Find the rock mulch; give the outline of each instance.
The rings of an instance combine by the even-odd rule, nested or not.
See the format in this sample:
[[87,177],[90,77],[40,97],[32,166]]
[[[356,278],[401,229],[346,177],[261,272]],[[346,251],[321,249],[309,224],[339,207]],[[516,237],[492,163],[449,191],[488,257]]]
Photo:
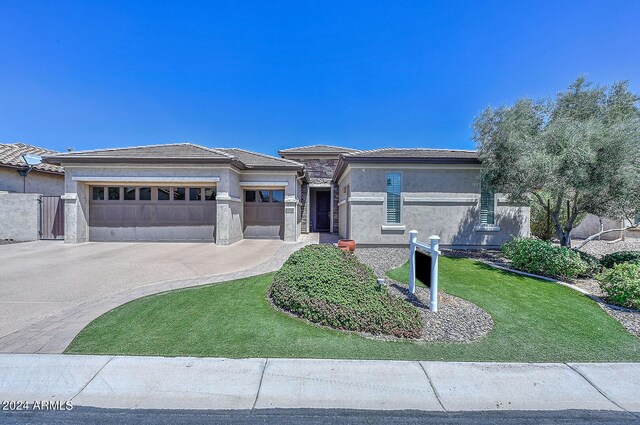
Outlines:
[[386,271],[401,266],[407,262],[409,254],[408,248],[358,248],[355,252],[360,261],[370,266],[379,277],[384,277],[388,283],[390,292],[411,302],[421,311],[425,325],[423,332],[423,340],[434,342],[470,342],[478,339],[489,333],[493,327],[493,320],[489,314],[474,304],[460,298],[439,291],[438,300],[438,312],[434,313],[429,310],[429,289],[417,286],[415,296],[410,297],[407,286],[386,277]]
[[[628,238],[628,239],[611,243],[610,241],[598,240],[594,240],[589,242],[583,247],[580,250],[600,258],[604,255],[620,251],[640,251],[640,238]],[[582,241],[578,239],[572,240],[572,246],[577,246]]]

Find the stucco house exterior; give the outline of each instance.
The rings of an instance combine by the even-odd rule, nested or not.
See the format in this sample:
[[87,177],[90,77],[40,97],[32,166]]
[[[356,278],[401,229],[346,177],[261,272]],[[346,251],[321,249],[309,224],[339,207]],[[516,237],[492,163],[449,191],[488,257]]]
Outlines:
[[46,162],[63,166],[65,171],[65,242],[106,241],[208,241],[223,245],[233,244],[244,238],[277,238],[294,242],[300,234],[300,183],[307,178],[303,165],[293,161],[238,149],[214,149],[189,143],[172,144],[72,152],[47,156]]
[[73,152],[46,156],[45,162],[65,167],[65,241],[71,243],[89,241],[205,241],[228,246],[245,238],[278,238],[291,243],[307,232],[331,232],[365,245],[407,245],[409,231],[415,229],[425,236],[439,233],[443,246],[474,248],[500,245],[511,237],[529,235],[529,208],[511,204],[503,196],[482,192],[479,181],[481,166],[476,152],[429,149],[385,149],[365,151],[326,145],[317,145],[279,150],[280,158],[235,148],[210,148],[188,143]]
[[339,197],[339,232],[342,237],[354,239],[361,245],[395,245],[408,243],[409,231],[417,230],[423,240],[433,234],[441,236],[441,246],[460,248],[498,247],[513,236],[529,236],[529,206],[512,205],[506,197],[482,190],[480,182],[481,165],[476,151],[433,149],[376,149],[345,154],[340,157],[333,178],[338,187]]
[[[64,172],[63,168],[57,165],[44,163],[36,164],[29,171],[29,166],[24,160],[22,156],[27,155],[44,156],[57,154],[57,152],[42,148],[21,143],[2,143],[0,146],[0,191],[4,191],[16,193],[35,193],[47,196],[61,196],[64,192]],[[21,175],[20,171],[24,172],[28,170],[26,176]]]

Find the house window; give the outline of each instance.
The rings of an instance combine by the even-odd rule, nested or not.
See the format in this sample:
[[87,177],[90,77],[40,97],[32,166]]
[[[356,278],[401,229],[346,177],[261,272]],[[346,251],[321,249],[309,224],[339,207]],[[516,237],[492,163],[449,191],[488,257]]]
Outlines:
[[95,200],[104,200],[104,187],[93,187],[92,190],[92,199]]
[[108,187],[108,200],[120,200],[120,187]]
[[143,187],[139,188],[139,200],[143,201],[147,201],[151,200],[151,188],[149,187]]
[[401,201],[400,197],[401,191],[401,177],[400,173],[386,173],[386,190],[387,194],[386,217],[387,223],[401,223]]
[[480,214],[480,225],[495,225],[495,196],[493,192],[485,188],[483,183],[481,186]]

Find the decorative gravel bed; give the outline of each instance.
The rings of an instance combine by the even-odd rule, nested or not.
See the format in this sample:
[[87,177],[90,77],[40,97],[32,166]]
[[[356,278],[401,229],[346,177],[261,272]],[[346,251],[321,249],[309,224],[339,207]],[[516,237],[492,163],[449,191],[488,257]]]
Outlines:
[[[612,243],[610,241],[598,240],[594,240],[589,242],[579,250],[588,253],[597,257],[601,257],[608,254],[620,251],[640,251],[640,238],[628,238],[624,241],[620,241]],[[576,246],[582,241],[578,239],[572,240],[572,246]]]
[[439,291],[438,302],[438,313],[433,313],[428,309],[430,300],[428,288],[416,287],[415,296],[410,298],[407,286],[386,277],[385,271],[401,266],[407,262],[409,255],[409,248],[358,248],[355,252],[358,258],[373,269],[379,277],[384,277],[388,282],[391,293],[410,301],[421,311],[425,323],[423,340],[435,342],[470,342],[485,336],[493,327],[493,320],[489,314],[474,304],[460,298]]

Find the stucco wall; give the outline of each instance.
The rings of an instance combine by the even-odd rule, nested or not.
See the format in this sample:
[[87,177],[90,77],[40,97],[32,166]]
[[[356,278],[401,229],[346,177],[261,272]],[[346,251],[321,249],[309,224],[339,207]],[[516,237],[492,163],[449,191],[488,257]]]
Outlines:
[[18,241],[33,241],[39,239],[40,223],[40,213],[39,194],[0,193],[0,239],[12,239]]
[[[350,180],[351,194],[348,205],[351,209],[351,238],[362,244],[408,244],[409,230],[417,230],[422,240],[433,234],[441,236],[441,245],[461,247],[499,246],[514,236],[529,235],[529,208],[509,205],[504,197],[496,195],[495,221],[500,231],[479,230],[480,168],[436,166],[429,166],[369,168],[353,168],[340,184],[340,198],[344,199],[343,189]],[[386,224],[386,172],[399,172],[401,176],[401,224]],[[348,206],[343,205],[341,210]]]
[[[64,192],[64,176],[56,174],[38,172],[34,170],[26,176],[26,190],[24,193],[35,193],[47,196],[61,196]],[[24,186],[23,177],[19,175],[16,169],[4,167],[0,167],[0,191],[5,191],[23,193],[23,186]]]
[[[573,230],[571,234],[572,238],[576,238],[583,239],[595,234],[602,230],[617,229],[628,225],[630,225],[619,220],[613,220],[605,218],[602,218],[602,224],[599,217],[589,213]],[[640,238],[640,230],[634,230],[628,230],[623,232],[619,231],[608,233],[603,235],[598,239],[607,240],[615,240],[624,236],[626,238]]]

